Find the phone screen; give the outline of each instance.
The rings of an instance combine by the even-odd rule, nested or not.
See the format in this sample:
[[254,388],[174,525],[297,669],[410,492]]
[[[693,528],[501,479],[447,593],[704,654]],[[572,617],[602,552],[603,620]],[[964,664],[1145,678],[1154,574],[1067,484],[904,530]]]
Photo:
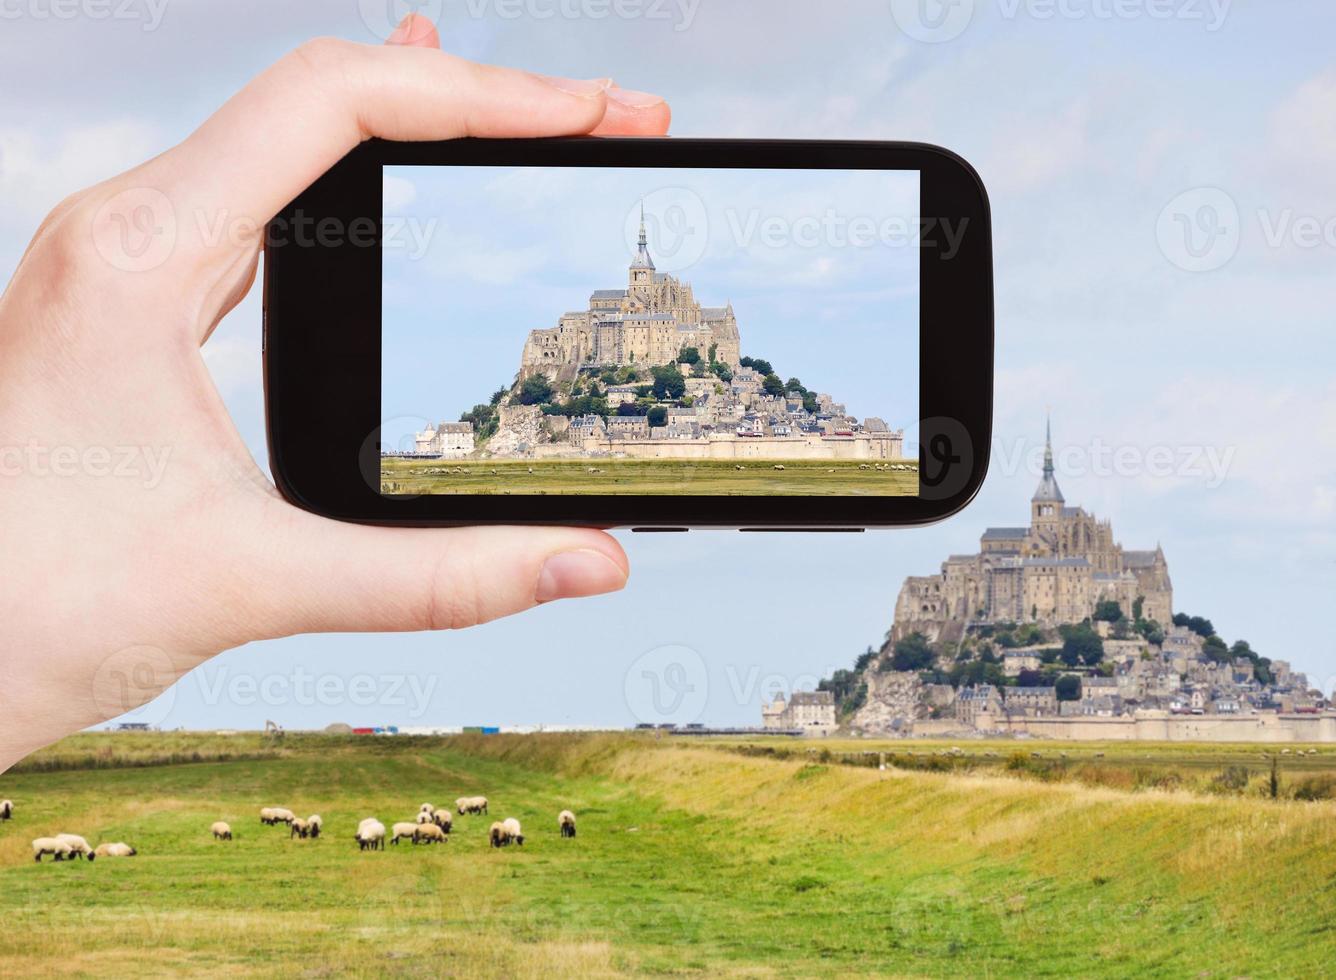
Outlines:
[[620,494],[914,496],[919,492],[916,429],[919,413],[920,271],[920,173],[908,170],[623,169],[567,167],[386,166],[383,171],[381,436],[381,494]]

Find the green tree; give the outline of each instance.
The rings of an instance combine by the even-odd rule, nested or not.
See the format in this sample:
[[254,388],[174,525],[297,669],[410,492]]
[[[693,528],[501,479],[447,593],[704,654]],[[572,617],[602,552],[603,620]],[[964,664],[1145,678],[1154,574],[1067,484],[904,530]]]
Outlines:
[[803,395],[803,404],[804,410],[811,414],[816,414],[818,410],[817,400],[815,394],[808,392]]
[[1060,656],[1063,662],[1072,668],[1080,664],[1093,667],[1102,660],[1104,655],[1103,642],[1097,633],[1086,622],[1075,626],[1068,626],[1061,628],[1064,641]]
[[490,401],[490,405],[497,406],[501,401],[509,392],[509,388],[502,387],[492,394]]
[[725,364],[721,362],[715,362],[711,364],[711,370],[722,382],[727,383],[731,382],[733,378],[733,374],[730,368]]
[[1206,639],[1203,645],[1203,655],[1209,660],[1216,663],[1224,663],[1231,660],[1229,649],[1223,640],[1217,635],[1211,633]]
[[677,368],[672,365],[661,367],[656,367],[652,369],[654,379],[652,389],[655,396],[664,400],[681,398],[685,391],[685,379]]
[[1105,600],[1098,603],[1095,610],[1093,618],[1096,621],[1102,621],[1113,623],[1123,618],[1123,614],[1119,602],[1112,600]]
[[716,357],[718,345],[713,342],[708,349],[708,361],[710,365],[714,365],[716,362]]
[[1055,692],[1058,701],[1069,702],[1080,701],[1082,692],[1082,686],[1080,676],[1067,674],[1058,678],[1055,683]]
[[931,646],[923,634],[916,632],[895,644],[890,664],[895,671],[915,671],[928,669],[934,664],[935,657]]
[[801,393],[806,393],[806,389],[797,377],[790,377],[785,384],[785,389],[790,392]]
[[1133,618],[1136,622],[1141,620],[1145,601],[1145,596],[1139,596],[1134,600],[1133,607]]
[[534,405],[549,402],[553,395],[552,385],[545,375],[538,374],[530,377],[524,381],[520,388],[518,399],[521,405]]
[[664,427],[667,423],[667,412],[665,407],[661,406],[654,406],[648,410],[648,423],[650,427]]
[[678,363],[694,365],[701,361],[701,356],[697,347],[684,346],[680,351],[677,359]]
[[763,390],[769,395],[775,397],[782,396],[785,392],[784,382],[774,373],[769,373],[764,376],[762,383]]

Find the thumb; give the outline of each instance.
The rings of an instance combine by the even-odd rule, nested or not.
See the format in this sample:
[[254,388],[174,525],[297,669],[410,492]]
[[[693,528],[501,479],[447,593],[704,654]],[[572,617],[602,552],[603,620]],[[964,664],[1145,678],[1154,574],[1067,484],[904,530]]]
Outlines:
[[465,628],[559,599],[590,596],[622,589],[629,574],[627,558],[618,542],[603,531],[577,528],[475,527],[452,529],[388,528],[341,524],[278,504],[281,509],[276,533],[263,535],[260,555],[240,567],[258,568],[263,582],[249,628],[261,638],[312,632],[412,631]]

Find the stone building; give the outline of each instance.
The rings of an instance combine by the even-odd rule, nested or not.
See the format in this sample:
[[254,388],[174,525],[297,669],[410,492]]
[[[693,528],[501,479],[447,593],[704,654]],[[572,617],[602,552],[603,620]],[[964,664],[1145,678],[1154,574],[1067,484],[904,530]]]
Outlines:
[[737,370],[740,358],[740,341],[736,318],[730,302],[722,307],[704,307],[695,298],[691,286],[673,276],[656,271],[650,252],[642,213],[637,254],[630,265],[626,288],[594,290],[586,310],[563,313],[555,327],[530,331],[523,350],[520,369],[520,381],[539,373],[555,381],[572,379],[581,368],[666,365],[675,361],[683,347],[695,347],[705,359],[713,347],[715,360]]
[[916,631],[936,640],[948,624],[1035,623],[1046,626],[1078,622],[1093,615],[1099,601],[1114,600],[1130,618],[1139,599],[1143,617],[1168,628],[1172,618],[1172,587],[1163,550],[1127,551],[1114,540],[1111,524],[1066,503],[1055,479],[1051,435],[1046,440],[1042,478],[1032,498],[1029,526],[988,528],[983,532],[977,554],[951,556],[943,563],[940,575],[907,578],[896,603],[895,627],[898,637]]
[[443,458],[462,458],[474,450],[474,430],[471,422],[443,422],[415,435],[416,452],[421,455]]
[[768,729],[791,730],[799,729],[812,734],[827,734],[835,729],[837,724],[836,707],[833,693],[828,691],[793,692],[787,702],[782,693],[777,694],[773,702],[762,706],[763,726]]

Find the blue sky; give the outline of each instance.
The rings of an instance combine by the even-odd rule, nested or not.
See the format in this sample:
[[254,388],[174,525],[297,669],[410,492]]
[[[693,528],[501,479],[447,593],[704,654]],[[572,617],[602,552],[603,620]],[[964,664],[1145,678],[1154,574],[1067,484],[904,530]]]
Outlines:
[[918,409],[917,172],[868,172],[547,168],[393,168],[386,172],[383,319],[382,441],[410,449],[414,419],[452,420],[513,380],[528,330],[554,327],[562,312],[587,309],[592,290],[626,288],[628,265],[636,252],[642,202],[650,251],[658,270],[689,283],[702,306],[734,305],[744,354],[767,358],[786,379],[797,375],[811,389],[831,394],[859,419],[876,415],[895,428],[912,428]]
[[[903,577],[934,572],[947,554],[974,550],[984,526],[1022,522],[1037,476],[1045,410],[1052,407],[1061,485],[1068,499],[1109,518],[1126,547],[1165,547],[1179,608],[1211,617],[1228,640],[1243,637],[1268,656],[1289,659],[1330,689],[1336,652],[1326,620],[1336,581],[1336,74],[1331,51],[1336,12],[1327,0],[1235,0],[1213,21],[1207,0],[1150,4],[1072,1],[1057,7],[1017,0],[957,0],[968,17],[958,37],[923,40],[900,0],[852,0],[824,8],[789,0],[648,4],[603,17],[592,3],[436,2],[446,47],[467,57],[583,77],[607,76],[672,97],[677,135],[918,139],[950,146],[976,165],[990,191],[995,219],[998,333],[995,461],[982,494],[964,514],[937,527],[862,535],[768,536],[727,533],[624,537],[634,568],[625,594],[559,605],[456,635],[302,637],[235,650],[203,667],[144,716],[169,726],[257,726],[269,717],[295,728],[335,721],[627,723],[674,706],[647,694],[646,676],[677,680],[678,708],[713,722],[754,722],[766,686],[802,686],[882,639]],[[386,4],[171,0],[153,30],[147,3],[139,20],[56,20],[25,12],[0,26],[0,202],[0,268],[11,270],[43,212],[69,191],[138,162],[183,136],[246,79],[302,39],[324,33],[372,41]],[[248,443],[263,462],[258,297],[253,295],[220,328],[205,355]],[[303,694],[304,673],[322,680],[325,694]]]

